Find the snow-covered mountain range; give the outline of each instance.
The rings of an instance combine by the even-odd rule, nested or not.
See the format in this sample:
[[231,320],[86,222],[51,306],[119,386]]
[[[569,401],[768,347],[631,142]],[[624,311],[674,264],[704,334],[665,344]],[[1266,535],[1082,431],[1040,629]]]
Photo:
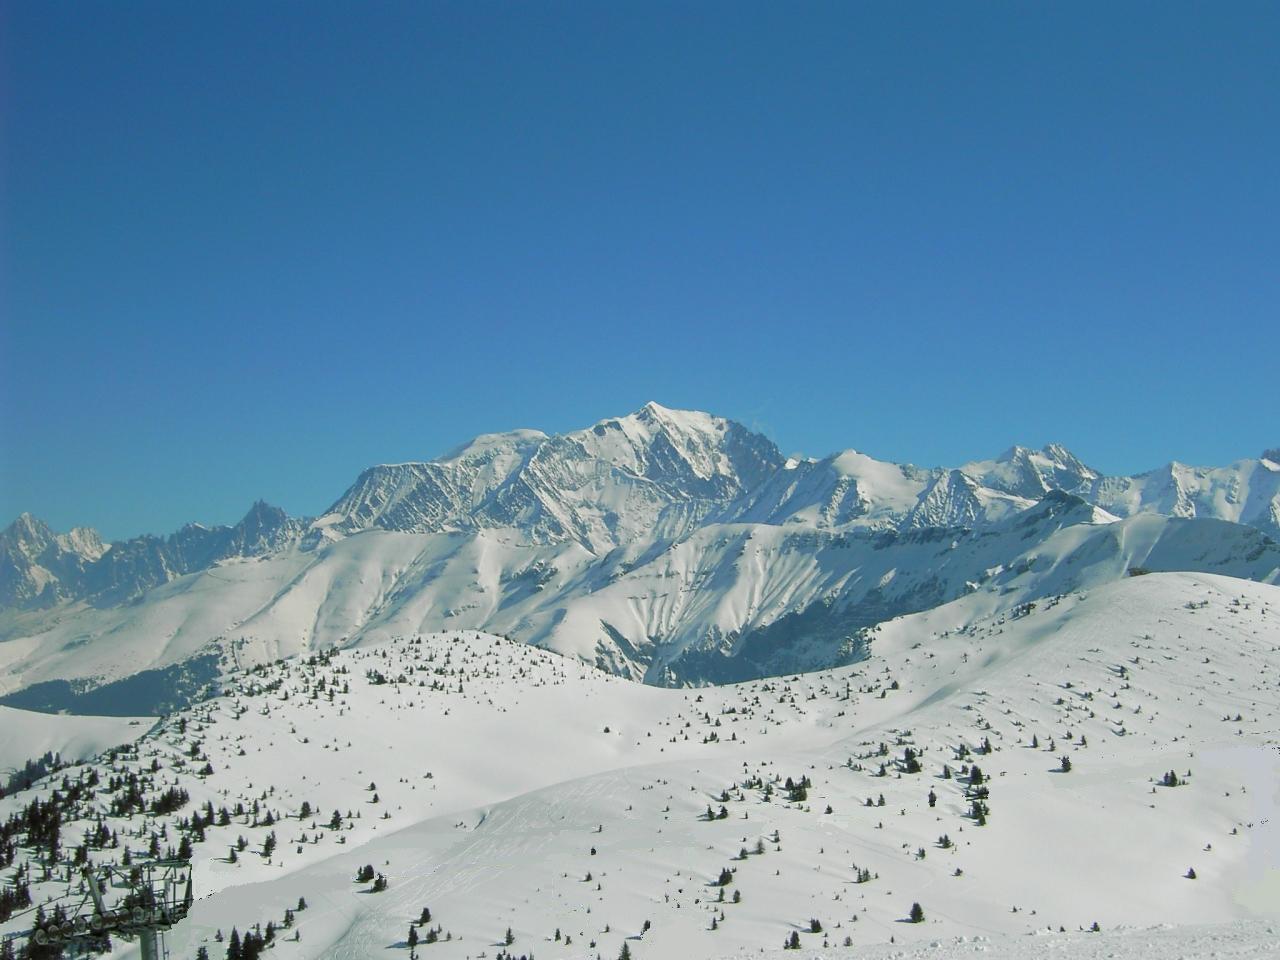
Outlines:
[[1060,446],[1014,447],[998,458],[942,469],[893,464],[850,450],[817,460],[786,458],[770,440],[728,419],[650,405],[560,437],[529,430],[483,436],[435,461],[372,466],[318,518],[302,520],[260,502],[234,527],[188,526],[167,537],[144,537],[107,545],[89,529],[59,535],[25,514],[0,535],[0,688],[30,707],[70,706],[85,691],[148,672],[127,694],[156,706],[236,663],[260,662],[309,650],[445,629],[485,629],[575,656],[613,672],[659,684],[737,680],[856,661],[874,624],[978,592],[992,611],[1147,570],[1199,570],[1274,583],[1280,573],[1280,467],[1274,453],[1216,469],[1172,464],[1135,477],[1105,477]]

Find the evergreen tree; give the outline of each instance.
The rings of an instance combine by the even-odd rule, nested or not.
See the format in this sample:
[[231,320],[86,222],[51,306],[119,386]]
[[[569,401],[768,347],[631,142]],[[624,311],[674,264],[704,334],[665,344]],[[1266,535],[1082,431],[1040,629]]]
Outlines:
[[921,906],[918,902],[912,904],[909,915],[909,918],[912,923],[920,923],[924,921],[925,917],[924,912]]

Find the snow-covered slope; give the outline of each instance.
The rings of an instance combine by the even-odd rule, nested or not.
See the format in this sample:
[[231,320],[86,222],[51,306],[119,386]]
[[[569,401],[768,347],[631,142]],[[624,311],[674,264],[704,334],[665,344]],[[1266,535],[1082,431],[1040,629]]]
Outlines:
[[19,770],[27,763],[52,753],[68,764],[97,755],[107,748],[135,740],[153,724],[152,718],[138,718],[51,715],[0,706],[0,787],[11,771]]
[[[192,843],[197,897],[191,916],[168,937],[175,956],[226,952],[215,936],[272,922],[278,958],[408,957],[409,925],[429,909],[417,953],[447,960],[532,952],[543,960],[618,956],[704,958],[774,955],[793,934],[813,956],[849,956],[844,940],[872,956],[945,957],[981,937],[993,956],[1024,958],[1023,942],[1073,956],[1182,942],[1173,933],[1117,934],[1119,926],[1231,923],[1218,938],[1201,926],[1185,930],[1186,944],[1274,945],[1280,789],[1280,587],[1212,575],[1156,572],[992,612],[982,591],[870,630],[866,660],[831,670],[690,691],[637,685],[531,647],[469,632],[393,640],[239,673],[227,694],[181,712],[129,749],[65,771],[0,803],[0,820],[59,790],[66,855],[100,822],[119,842],[86,850],[98,862]],[[67,894],[58,870],[45,883],[31,870],[33,899]],[[190,796],[172,812],[142,814],[171,787]],[[353,879],[366,863],[387,879],[384,892]],[[19,862],[38,857],[20,826],[13,833]],[[923,906],[923,923],[904,923],[913,902]]]

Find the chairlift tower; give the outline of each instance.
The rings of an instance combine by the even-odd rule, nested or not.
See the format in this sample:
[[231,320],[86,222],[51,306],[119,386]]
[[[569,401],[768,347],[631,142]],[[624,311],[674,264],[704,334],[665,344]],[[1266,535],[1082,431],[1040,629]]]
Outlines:
[[36,945],[69,945],[113,934],[128,939],[138,939],[143,960],[162,960],[162,934],[187,916],[192,902],[191,862],[183,859],[163,859],[136,864],[127,868],[115,865],[85,866],[82,871],[84,892],[81,901],[64,922],[50,920],[30,931],[29,940]]

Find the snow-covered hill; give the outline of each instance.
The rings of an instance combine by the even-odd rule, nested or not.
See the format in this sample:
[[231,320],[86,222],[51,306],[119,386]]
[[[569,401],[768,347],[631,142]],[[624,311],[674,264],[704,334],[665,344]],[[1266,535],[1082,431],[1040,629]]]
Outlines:
[[[706,958],[780,953],[792,934],[812,956],[849,956],[845,941],[876,956],[946,957],[955,937],[976,938],[996,956],[1027,957],[1023,942],[1087,957],[1154,943],[1176,951],[1179,933],[1117,934],[1117,927],[1229,923],[1218,942],[1256,951],[1275,941],[1276,918],[1277,791],[1280,786],[1280,587],[1213,575],[1153,572],[994,611],[982,591],[868,630],[865,660],[844,667],[719,687],[676,690],[636,684],[532,647],[469,631],[392,639],[238,672],[226,694],[179,712],[132,747],[59,772],[31,789],[0,801],[0,822],[40,799],[57,805],[65,857],[88,836],[84,854],[96,862],[191,844],[197,897],[191,916],[169,935],[175,956],[224,955],[217,936],[273,923],[274,957],[289,958],[407,957],[411,923],[421,956],[445,960],[531,953],[544,960],[619,956]],[[69,892],[58,866],[40,880],[48,843],[31,846],[26,814],[7,834],[35,901]],[[367,863],[386,886],[353,879]],[[1215,935],[1197,926],[1184,942],[1203,944]],[[913,902],[923,907],[922,923],[905,922]],[[31,917],[12,916],[0,929],[18,929]]]
[[154,723],[152,718],[141,718],[53,715],[0,706],[0,729],[4,735],[0,739],[0,787],[12,775],[22,769],[23,764],[51,754],[65,763],[79,761],[95,755],[110,747],[134,740]]
[[[147,537],[104,546],[91,530],[60,536],[26,515],[0,535],[0,692],[26,708],[137,712],[182,702],[230,665],[423,631],[478,629],[501,633],[659,684],[722,682],[850,662],[861,656],[861,630],[978,590],[1001,610],[1040,596],[1117,579],[1133,568],[1207,571],[1271,582],[1280,574],[1280,466],[1267,457],[1209,471],[1175,465],[1135,478],[1104,477],[1060,446],[1011,449],[1001,457],[949,469],[890,464],[851,450],[819,460],[786,459],[770,441],[723,417],[652,405],[560,437],[529,430],[482,436],[436,461],[371,467],[320,518],[302,521],[260,502],[234,527],[189,526],[167,538]],[[148,671],[126,688],[108,685]]]

